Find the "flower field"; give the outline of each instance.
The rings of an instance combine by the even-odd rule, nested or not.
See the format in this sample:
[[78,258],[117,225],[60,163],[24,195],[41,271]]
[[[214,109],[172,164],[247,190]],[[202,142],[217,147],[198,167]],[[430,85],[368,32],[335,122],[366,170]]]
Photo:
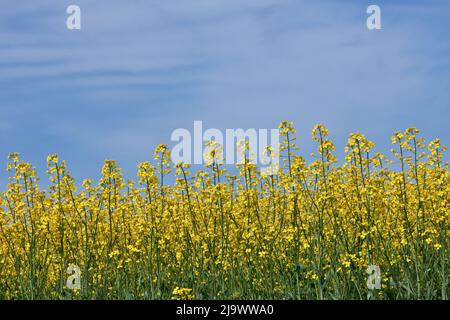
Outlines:
[[[161,144],[157,147],[152,161],[138,164],[136,181],[124,180],[116,161],[105,161],[99,183],[87,178],[78,189],[65,162],[53,154],[47,158],[49,187],[42,190],[34,166],[20,160],[16,153],[10,155],[7,169],[10,175],[8,184],[3,183],[0,198],[0,299],[448,299],[449,271],[450,174],[448,164],[443,161],[444,148],[438,139],[426,143],[415,128],[395,133],[392,138],[392,155],[388,157],[374,151],[374,144],[360,133],[349,134],[345,158],[338,162],[334,154],[335,148],[324,125],[316,125],[311,134],[318,147],[311,162],[300,156],[292,123],[284,121],[280,124],[281,144],[281,168],[277,175],[262,175],[246,152],[243,163],[237,165],[237,174],[228,173],[223,165],[213,160],[201,170],[194,172],[188,164],[171,164],[169,148]],[[368,289],[368,266],[380,266],[381,287]],[[69,266],[78,266],[80,270],[80,288],[67,288]]]

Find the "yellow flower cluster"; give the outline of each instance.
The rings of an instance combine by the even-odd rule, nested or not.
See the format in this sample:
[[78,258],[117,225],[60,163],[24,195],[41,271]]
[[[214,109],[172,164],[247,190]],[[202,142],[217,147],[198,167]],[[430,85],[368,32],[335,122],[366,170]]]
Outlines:
[[175,287],[172,293],[172,300],[192,300],[193,298],[192,294],[191,296],[192,289],[187,288],[183,288]]
[[[350,134],[343,164],[338,164],[333,144],[328,137],[328,131],[322,124],[314,127],[312,137],[318,146],[311,162],[297,154],[296,133],[292,123],[284,120],[279,127],[282,138],[280,171],[275,175],[262,175],[257,166],[247,159],[237,166],[236,174],[226,170],[212,149],[209,162],[204,169],[191,173],[189,164],[171,164],[169,147],[161,145],[156,148],[152,161],[138,164],[137,181],[125,180],[115,161],[106,160],[98,184],[87,178],[78,188],[65,163],[53,154],[47,160],[50,185],[44,190],[40,188],[35,168],[31,164],[21,161],[17,152],[10,155],[7,169],[10,174],[9,183],[0,195],[0,299],[61,299],[65,298],[98,299],[212,299],[217,298],[270,299],[364,299],[368,297],[384,299],[448,299],[449,269],[450,176],[447,163],[443,162],[444,148],[437,139],[427,145],[416,128],[396,133],[392,137],[394,161],[373,150],[375,144],[360,133]],[[367,266],[378,265],[382,274],[381,290],[367,288]],[[72,265],[80,267],[80,288],[75,293],[67,285],[67,268]]]

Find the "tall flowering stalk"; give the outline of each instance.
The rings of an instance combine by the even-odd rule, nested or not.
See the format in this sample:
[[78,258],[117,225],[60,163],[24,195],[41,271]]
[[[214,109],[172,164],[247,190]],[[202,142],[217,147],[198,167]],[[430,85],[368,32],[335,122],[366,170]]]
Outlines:
[[[245,141],[239,143],[240,161],[231,172],[223,164],[223,147],[213,141],[208,142],[204,168],[194,168],[185,163],[171,164],[169,147],[158,144],[151,161],[138,163],[136,180],[125,180],[117,163],[112,160],[105,161],[98,184],[87,178],[78,187],[65,162],[52,154],[47,160],[49,187],[41,189],[35,168],[14,153],[10,155],[7,167],[10,177],[0,196],[0,299],[238,299],[448,299],[449,272],[450,173],[444,158],[445,148],[438,139],[426,143],[415,127],[393,134],[393,159],[375,151],[375,144],[359,132],[350,134],[345,149],[345,159],[339,163],[327,128],[319,123],[311,132],[317,149],[310,157],[302,156],[296,144],[296,130],[291,122],[283,121],[279,127],[282,140],[279,150],[282,161],[279,170],[263,174],[253,162],[250,145]],[[381,272],[381,287],[373,289],[367,286],[367,267],[377,265]],[[78,266],[80,273],[80,288],[67,287],[69,266]]]

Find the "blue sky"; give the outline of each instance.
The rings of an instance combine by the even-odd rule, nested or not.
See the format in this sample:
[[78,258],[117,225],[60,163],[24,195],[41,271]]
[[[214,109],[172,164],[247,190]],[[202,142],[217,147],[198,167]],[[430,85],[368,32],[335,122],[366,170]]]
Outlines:
[[[97,177],[104,159],[116,159],[128,177],[134,177],[137,162],[149,160],[157,143],[171,144],[170,133],[177,128],[191,129],[194,120],[203,120],[205,128],[274,128],[283,119],[295,121],[302,153],[307,154],[314,148],[310,138],[312,126],[320,121],[328,127],[341,156],[348,133],[360,130],[376,143],[378,150],[388,153],[391,133],[412,126],[418,127],[428,139],[439,137],[450,146],[449,116],[450,109],[450,1],[412,1],[314,0],[162,0],[158,1],[54,0],[14,1],[0,0],[0,167],[5,168],[8,153],[18,151],[24,159],[36,165],[43,175],[47,154],[57,153],[66,160],[75,178]],[[369,4],[378,4],[382,10],[382,31],[369,31],[366,27],[366,9]],[[66,7],[71,4],[80,5],[82,12],[82,31],[66,30]],[[0,185],[5,183],[6,173],[0,172]]]

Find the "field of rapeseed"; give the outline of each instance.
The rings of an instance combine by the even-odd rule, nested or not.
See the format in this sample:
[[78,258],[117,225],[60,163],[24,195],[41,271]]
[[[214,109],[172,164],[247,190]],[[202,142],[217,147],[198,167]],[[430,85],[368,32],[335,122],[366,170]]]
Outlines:
[[[54,155],[48,157],[48,174],[52,184],[45,190],[40,188],[34,166],[20,160],[18,154],[10,154],[7,169],[11,176],[0,197],[0,299],[368,299],[448,299],[449,269],[450,177],[448,165],[442,158],[445,149],[437,139],[426,144],[415,128],[395,133],[392,138],[393,149],[391,159],[373,151],[374,144],[359,133],[349,135],[345,159],[338,163],[326,128],[320,124],[313,129],[312,136],[318,147],[312,162],[308,163],[298,153],[292,123],[284,122],[280,125],[282,166],[278,175],[263,176],[247,156],[238,167],[239,174],[231,175],[215,160],[200,171],[190,172],[189,164],[171,164],[168,147],[160,145],[156,148],[153,161],[138,164],[137,181],[125,181],[115,161],[105,161],[99,183],[86,179],[78,191],[65,162]],[[379,266],[381,273],[381,289],[368,289],[366,268],[371,265]],[[67,287],[68,267],[76,265],[80,270],[80,288],[73,290]]]

